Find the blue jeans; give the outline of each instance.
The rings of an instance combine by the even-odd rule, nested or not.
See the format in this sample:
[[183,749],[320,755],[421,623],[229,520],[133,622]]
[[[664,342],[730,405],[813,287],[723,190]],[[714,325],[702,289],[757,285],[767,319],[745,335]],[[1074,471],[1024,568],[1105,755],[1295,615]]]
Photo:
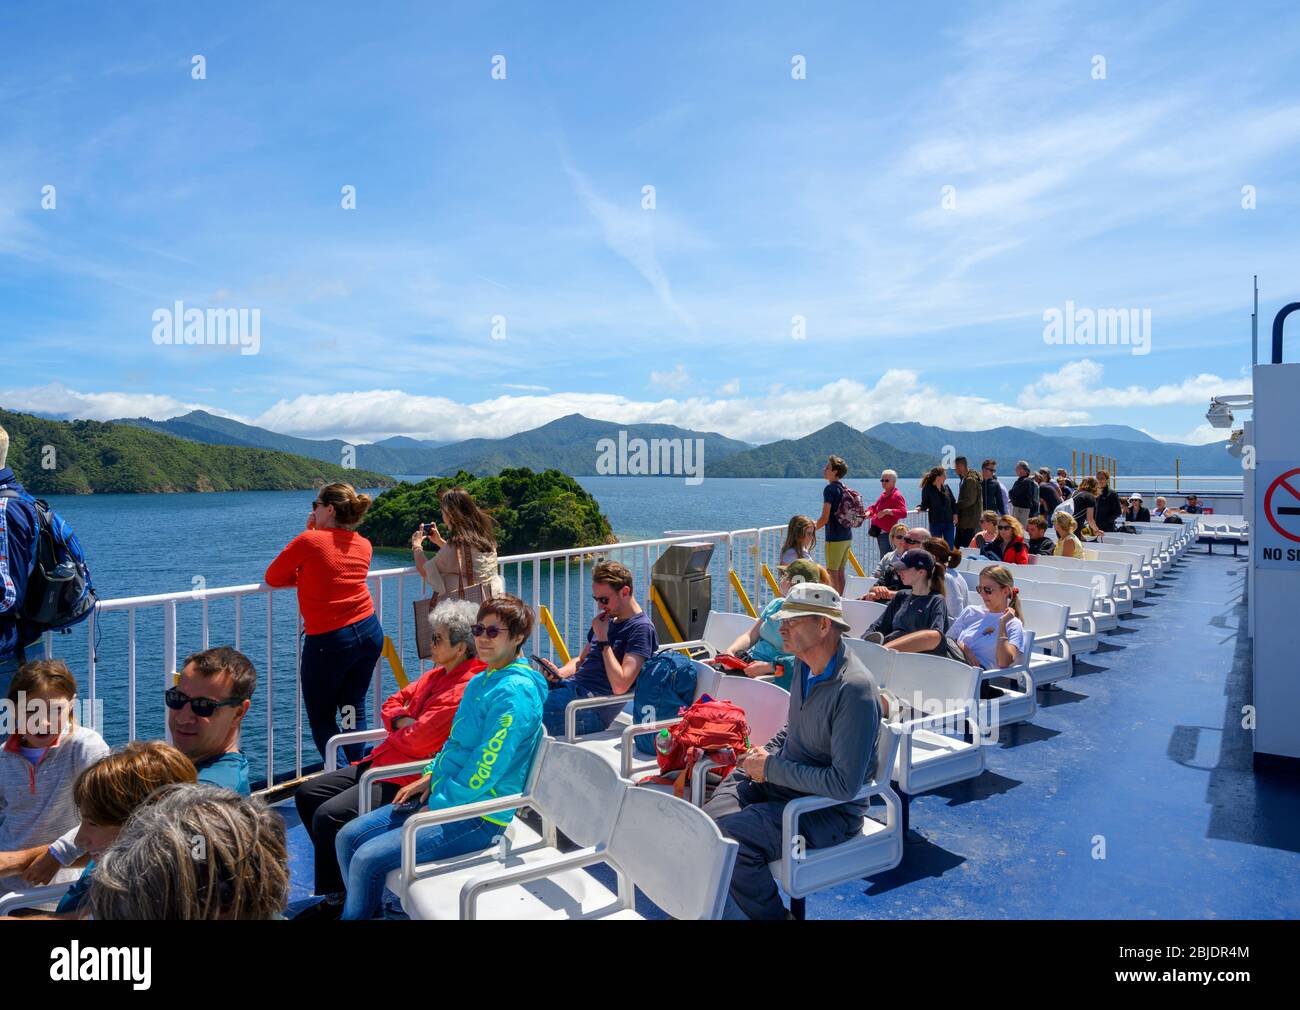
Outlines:
[[[595,697],[594,692],[576,685],[569,679],[560,684],[550,684],[543,710],[543,723],[548,734],[557,739],[563,739],[565,732],[565,711],[569,702],[576,699]],[[627,702],[615,702],[602,707],[579,710],[576,715],[576,734],[580,736],[605,731],[614,721]]]
[[955,532],[955,528],[954,524],[951,520],[946,523],[930,521],[929,528],[933,536],[944,539],[950,549],[954,546]]
[[[342,920],[361,920],[373,918],[380,910],[387,873],[401,866],[402,825],[414,812],[397,813],[391,804],[350,821],[338,834],[335,841],[338,862],[347,890]],[[417,862],[427,862],[464,855],[489,848],[507,829],[482,818],[474,818],[430,826],[417,834],[416,852]]]
[[[324,758],[329,738],[340,731],[336,713],[349,708],[353,711],[351,730],[365,729],[366,698],[374,668],[382,651],[384,635],[378,616],[372,616],[331,632],[304,636],[301,669],[302,690],[313,740]],[[342,748],[349,763],[362,757],[362,745],[354,744]]]

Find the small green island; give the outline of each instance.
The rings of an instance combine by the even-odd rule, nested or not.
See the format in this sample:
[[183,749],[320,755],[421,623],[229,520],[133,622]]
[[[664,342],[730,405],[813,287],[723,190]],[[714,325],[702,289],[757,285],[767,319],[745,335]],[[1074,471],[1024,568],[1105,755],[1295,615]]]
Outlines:
[[438,496],[448,488],[462,486],[495,521],[499,556],[554,550],[617,542],[609,522],[600,511],[599,504],[573,477],[552,468],[538,474],[527,468],[509,468],[495,476],[477,477],[463,470],[452,477],[435,477],[413,484],[403,482],[379,495],[358,530],[378,548],[408,548],[412,531],[422,522],[443,522]]
[[0,422],[11,438],[8,464],[29,492],[39,495],[106,493],[154,493],[265,490],[305,490],[340,480],[358,487],[387,488],[397,483],[392,477],[272,450],[204,444],[128,425],[84,420],[58,421],[0,409]]

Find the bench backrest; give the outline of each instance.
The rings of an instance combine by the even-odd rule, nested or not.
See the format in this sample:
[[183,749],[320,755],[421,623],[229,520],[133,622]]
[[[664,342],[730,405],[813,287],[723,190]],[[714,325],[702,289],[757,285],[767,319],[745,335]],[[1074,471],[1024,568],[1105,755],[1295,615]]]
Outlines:
[[655,905],[676,919],[715,919],[721,917],[738,848],[737,843],[724,837],[713,820],[703,810],[660,790],[624,786],[626,794],[613,827],[607,850],[611,859]]
[[1037,599],[1068,606],[1072,616],[1092,613],[1093,593],[1090,587],[1056,582],[1037,582],[1030,580],[1017,580],[1017,585],[1020,589],[1022,598]]
[[876,584],[877,579],[870,577],[847,575],[845,579],[845,587],[843,595],[845,599],[856,599],[865,594]]
[[530,791],[542,814],[579,846],[590,846],[607,840],[610,836],[628,783],[606,759],[598,753],[548,738],[544,738],[534,765]]
[[753,626],[755,619],[743,614],[718,611],[710,611],[706,620],[706,625],[701,637],[706,642],[719,651],[724,650],[741,635],[748,633]]
[[896,657],[890,667],[887,682],[881,686],[886,687],[905,704],[913,710],[908,718],[950,710],[960,706],[973,705],[979,681],[979,670],[965,663],[943,657],[926,654],[895,653]]
[[886,604],[872,601],[864,601],[853,599],[844,599],[842,603],[844,616],[850,625],[850,630],[847,634],[856,638],[861,636],[871,624],[884,612]]
[[774,683],[758,680],[742,675],[732,675],[720,676],[709,694],[717,700],[727,700],[743,709],[750,728],[750,742],[753,747],[763,746],[784,727],[788,718],[790,697],[789,692]]
[[1107,572],[1113,575],[1116,583],[1120,585],[1127,585],[1132,577],[1132,564],[1127,561],[1117,561],[1089,560],[1061,557],[1040,557],[1035,567],[1056,568],[1068,571]]
[[1069,606],[1029,597],[1022,594],[1021,600],[1022,614],[1022,622],[1026,630],[1033,631],[1037,637],[1042,638],[1055,635],[1064,635],[1067,629],[1069,614]]

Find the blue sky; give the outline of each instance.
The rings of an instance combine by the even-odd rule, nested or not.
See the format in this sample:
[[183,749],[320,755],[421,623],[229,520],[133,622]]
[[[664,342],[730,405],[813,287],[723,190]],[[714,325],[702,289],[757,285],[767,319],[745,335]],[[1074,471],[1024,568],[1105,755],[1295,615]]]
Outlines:
[[[736,2],[641,5],[555,2],[320,4],[41,4],[10,8],[0,48],[0,406],[64,417],[171,416],[197,406],[306,437],[500,437],[574,411],[618,421],[667,421],[755,441],[802,435],[829,422],[919,421],[962,429],[1005,424],[1128,423],[1167,439],[1210,441],[1203,417],[1210,394],[1248,392],[1250,275],[1260,274],[1262,332],[1299,277],[1300,8],[1284,3],[922,5]],[[153,312],[181,300],[187,307],[259,309],[260,352],[154,344]],[[1150,350],[1045,343],[1044,312],[1066,306],[1151,310]],[[342,186],[356,186],[356,210],[342,209]],[[206,60],[206,79],[194,80],[192,56]],[[41,208],[43,187],[53,185],[56,208]]]

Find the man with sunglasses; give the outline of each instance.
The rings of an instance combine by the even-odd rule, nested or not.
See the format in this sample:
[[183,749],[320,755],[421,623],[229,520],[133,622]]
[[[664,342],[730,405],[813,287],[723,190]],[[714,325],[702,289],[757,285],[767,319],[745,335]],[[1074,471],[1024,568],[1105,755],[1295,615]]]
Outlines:
[[242,795],[250,795],[249,763],[239,749],[239,736],[243,718],[249,709],[256,684],[256,671],[250,660],[231,646],[218,646],[188,656],[176,684],[165,692],[168,728],[175,746],[195,764],[199,781],[230,789]]
[[[635,599],[630,569],[618,562],[605,559],[596,565],[592,574],[592,595],[597,609],[582,653],[559,669],[551,668],[545,671],[550,688],[543,712],[544,725],[552,737],[563,738],[566,732],[565,711],[572,700],[594,697],[616,697],[631,693],[643,664],[658,648],[657,634],[652,621]],[[601,732],[613,724],[625,702],[616,702],[600,707],[579,709],[575,729],[578,735]]]
[[1011,504],[1007,489],[997,478],[997,460],[990,458],[983,460],[981,472],[982,476],[983,506],[985,510],[995,511],[999,516],[1011,513]]
[[[240,727],[256,685],[256,671],[250,659],[231,647],[219,646],[187,656],[176,685],[164,691],[164,701],[168,708],[167,721],[173,744],[195,765],[200,782],[228,789],[245,796],[250,796],[249,764],[238,748]],[[50,846],[49,852],[64,866],[71,865],[86,853],[75,841],[79,824]],[[51,877],[58,866],[52,861],[48,868]],[[49,877],[32,881],[45,884]]]

